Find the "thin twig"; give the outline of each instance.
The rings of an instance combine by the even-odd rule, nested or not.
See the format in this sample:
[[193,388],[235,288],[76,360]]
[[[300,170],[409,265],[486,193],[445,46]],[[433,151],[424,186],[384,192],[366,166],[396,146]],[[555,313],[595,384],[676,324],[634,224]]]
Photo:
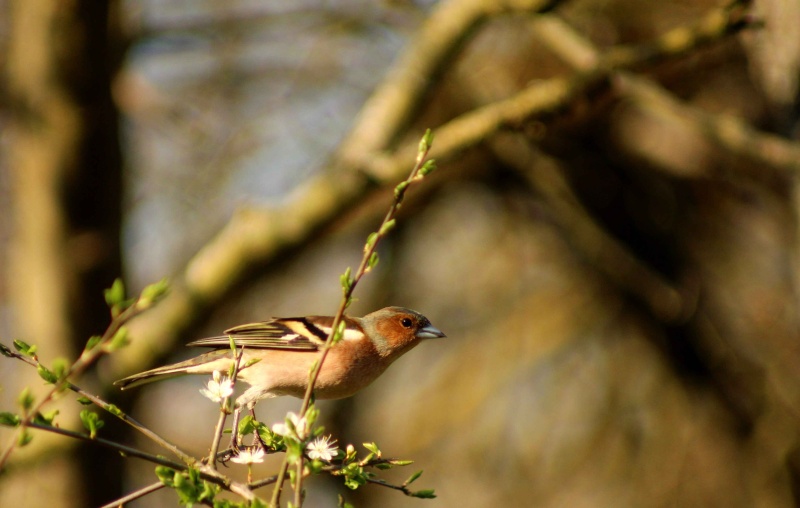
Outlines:
[[[137,430],[163,448],[170,451],[186,463],[191,465],[195,460],[193,457],[146,427],[138,421],[120,410],[120,409],[97,396],[68,381],[63,381],[63,386],[79,395],[84,397],[97,406],[110,413]],[[8,350],[7,354],[34,367],[38,367],[39,363],[38,359],[31,358],[14,351]],[[37,413],[32,411],[33,416]]]
[[[216,426],[211,448],[207,460],[211,467],[216,468],[216,460],[222,435],[224,431],[224,426],[228,415],[230,414],[229,407],[231,396],[225,398],[220,407],[220,415]],[[233,384],[234,390],[238,374],[241,360],[244,352],[244,347],[240,351],[236,356],[236,361],[231,380]],[[239,429],[231,429],[234,439]],[[233,353],[236,354],[235,348]]]
[[[69,367],[53,385],[51,389],[24,416],[19,424],[17,434],[24,433],[34,417],[41,412],[42,408],[52,400],[55,395],[69,385],[67,380],[72,376],[79,376],[100,357],[107,353],[106,346],[115,336],[124,325],[128,321],[148,308],[149,306],[139,306],[137,301],[125,309],[118,315],[114,317],[97,344],[90,349],[85,349],[75,362]],[[4,469],[11,454],[16,447],[19,440],[14,434],[0,459],[0,472]],[[39,363],[38,358],[34,355],[33,359],[38,367]]]
[[[101,507],[102,508],[109,508],[120,507],[124,504],[145,496],[150,493],[165,487],[163,483],[159,481],[139,489],[128,494]],[[218,452],[216,458],[220,458],[225,456],[230,453],[230,450],[223,450],[222,452]],[[252,489],[256,488],[263,485],[257,485],[247,484]],[[270,479],[268,478],[255,483],[263,482]],[[204,461],[209,460],[205,458]],[[268,483],[263,483],[264,485]]]
[[[172,452],[184,462],[177,469],[185,470],[189,467],[197,468],[202,477],[219,485],[237,494],[250,501],[255,500],[255,495],[246,484],[232,481],[202,461],[198,462],[194,457],[184,452],[149,429],[111,404],[107,403],[98,397],[65,380],[59,383],[62,388],[69,389],[85,397],[101,408],[116,416],[139,431],[152,440]],[[24,361],[34,367],[39,365],[38,358],[30,358],[10,350],[3,345],[5,355]],[[40,410],[31,411],[26,426],[33,428],[34,424],[31,420]],[[60,433],[74,437],[83,435],[77,433],[73,436],[62,429],[54,427],[47,427],[43,430],[59,429]],[[37,424],[36,428],[43,428]]]
[[302,492],[303,492],[302,484],[303,474],[303,467],[304,461],[302,455],[296,462],[296,474],[295,481],[296,483],[294,493],[294,504],[297,508],[302,506],[303,498]]
[[95,443],[118,451],[125,456],[135,457],[178,470],[185,470],[189,467],[185,464],[173,461],[124,445],[103,438],[95,437],[93,438],[88,435],[54,426],[41,424],[31,421],[28,425],[29,428],[50,432],[82,441]]
[[[430,150],[432,137],[429,130],[419,145],[415,165],[407,178],[396,187],[393,202],[374,236],[367,243],[360,263],[355,273],[343,289],[343,296],[332,323],[331,331],[322,348],[320,357],[312,370],[302,403],[299,416],[303,418],[308,411],[316,382],[343,318],[344,314],[352,299],[353,292],[363,276],[371,270],[371,261],[377,250],[378,245],[393,227],[395,217],[401,206],[407,189],[413,184],[421,180],[424,175],[420,173]],[[272,497],[271,506],[277,507],[280,500],[282,486],[288,467],[288,454],[279,472],[277,481]],[[302,489],[302,475],[298,475],[295,488],[296,492]],[[297,460],[302,463],[302,456]]]
[[115,500],[100,507],[101,508],[120,508],[126,504],[165,487],[163,483],[159,482],[155,482],[151,484],[141,488],[121,498]]

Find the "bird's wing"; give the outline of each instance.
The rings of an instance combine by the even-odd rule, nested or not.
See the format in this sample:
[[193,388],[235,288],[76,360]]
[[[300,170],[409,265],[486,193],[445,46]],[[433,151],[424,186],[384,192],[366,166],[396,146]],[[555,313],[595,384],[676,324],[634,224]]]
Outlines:
[[333,318],[315,316],[310,317],[278,318],[267,321],[239,325],[226,330],[222,336],[206,338],[187,343],[188,346],[216,347],[229,347],[231,337],[236,346],[245,347],[249,349],[287,349],[299,351],[317,351],[324,343],[329,333]]

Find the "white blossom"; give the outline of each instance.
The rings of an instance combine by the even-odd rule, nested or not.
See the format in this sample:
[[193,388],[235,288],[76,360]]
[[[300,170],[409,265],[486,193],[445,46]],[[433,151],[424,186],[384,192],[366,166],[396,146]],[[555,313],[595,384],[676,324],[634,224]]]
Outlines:
[[308,444],[306,450],[310,459],[317,459],[329,461],[336,455],[338,448],[335,446],[336,442],[335,440],[331,441],[329,436],[324,437],[319,437]]
[[222,376],[219,371],[214,371],[211,380],[208,381],[207,388],[200,389],[200,393],[214,402],[220,402],[226,398],[233,394],[234,389],[232,380],[226,376]]
[[289,412],[286,417],[285,423],[280,423],[274,424],[272,428],[273,432],[282,436],[292,438],[302,442],[308,435],[308,423],[305,417],[301,417],[293,412]]
[[264,462],[265,452],[261,447],[255,447],[255,450],[249,449],[244,449],[240,450],[236,456],[231,457],[231,461],[236,463],[250,465],[256,463],[260,463]]

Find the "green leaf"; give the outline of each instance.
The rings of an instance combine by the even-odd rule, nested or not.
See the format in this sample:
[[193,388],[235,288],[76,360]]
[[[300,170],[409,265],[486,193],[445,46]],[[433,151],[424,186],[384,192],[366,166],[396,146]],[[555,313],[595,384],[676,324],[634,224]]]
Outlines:
[[92,404],[92,401],[88,398],[84,396],[82,396],[76,399],[79,404],[84,405],[88,405]]
[[268,448],[274,451],[281,451],[285,449],[285,447],[282,436],[274,433],[268,426],[263,423],[258,421],[254,421],[255,430],[261,439]]
[[365,472],[363,467],[356,462],[351,462],[335,473],[338,475],[344,476],[344,481],[345,485],[352,490],[354,490],[367,483],[367,479],[373,476],[371,473]]
[[403,486],[405,486],[409,485],[415,481],[423,474],[423,470],[420,470],[410,476],[403,484]]
[[163,485],[170,487],[174,486],[174,479],[176,471],[168,467],[159,465],[155,469],[155,473],[156,475]]
[[413,497],[426,499],[430,499],[437,498],[435,494],[434,489],[424,489],[419,491],[411,492],[409,495]]
[[7,412],[0,412],[0,425],[9,426],[13,427],[18,426],[21,420],[20,416],[13,413]]
[[29,388],[27,387],[23,389],[18,398],[18,402],[21,407],[27,412],[33,406],[34,398]]
[[55,384],[58,380],[57,376],[43,365],[40,362],[37,366],[37,372],[41,378],[49,384]]
[[44,414],[38,412],[34,417],[33,421],[39,425],[52,426],[55,418],[59,413],[59,410],[56,409]]
[[238,435],[247,435],[253,433],[256,429],[255,425],[255,421],[252,415],[247,415],[241,419],[238,425]]
[[85,428],[89,431],[91,440],[95,438],[98,430],[103,427],[104,423],[97,414],[86,409],[85,409],[80,412],[80,418]]
[[369,451],[376,456],[379,457],[381,456],[381,452],[377,445],[373,442],[368,442],[370,443],[362,443],[363,446]]
[[53,362],[52,373],[60,380],[65,379],[68,373],[69,367],[68,361],[64,358],[56,358]]
[[21,340],[15,339],[13,342],[14,347],[21,353],[26,356],[30,357],[34,357],[37,350],[37,346],[28,344]]

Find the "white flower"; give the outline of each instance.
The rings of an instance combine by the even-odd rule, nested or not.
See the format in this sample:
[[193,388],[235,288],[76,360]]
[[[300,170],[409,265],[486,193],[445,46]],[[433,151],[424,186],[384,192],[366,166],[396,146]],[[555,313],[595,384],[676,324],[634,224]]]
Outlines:
[[209,380],[207,384],[207,388],[200,389],[200,393],[214,402],[220,402],[231,395],[234,390],[232,380],[226,376],[221,376],[220,371],[213,371],[212,380]]
[[240,450],[238,454],[230,459],[231,461],[236,463],[250,465],[256,463],[261,463],[264,461],[265,451],[259,447],[255,447],[255,452],[250,449],[244,449]]
[[336,440],[330,441],[330,436],[319,437],[307,445],[307,451],[309,459],[318,459],[328,461],[332,460],[332,459],[339,449],[335,446]]
[[286,417],[285,423],[274,424],[272,428],[273,432],[285,437],[290,437],[302,442],[308,435],[308,423],[305,417],[300,417],[293,412],[289,412]]

